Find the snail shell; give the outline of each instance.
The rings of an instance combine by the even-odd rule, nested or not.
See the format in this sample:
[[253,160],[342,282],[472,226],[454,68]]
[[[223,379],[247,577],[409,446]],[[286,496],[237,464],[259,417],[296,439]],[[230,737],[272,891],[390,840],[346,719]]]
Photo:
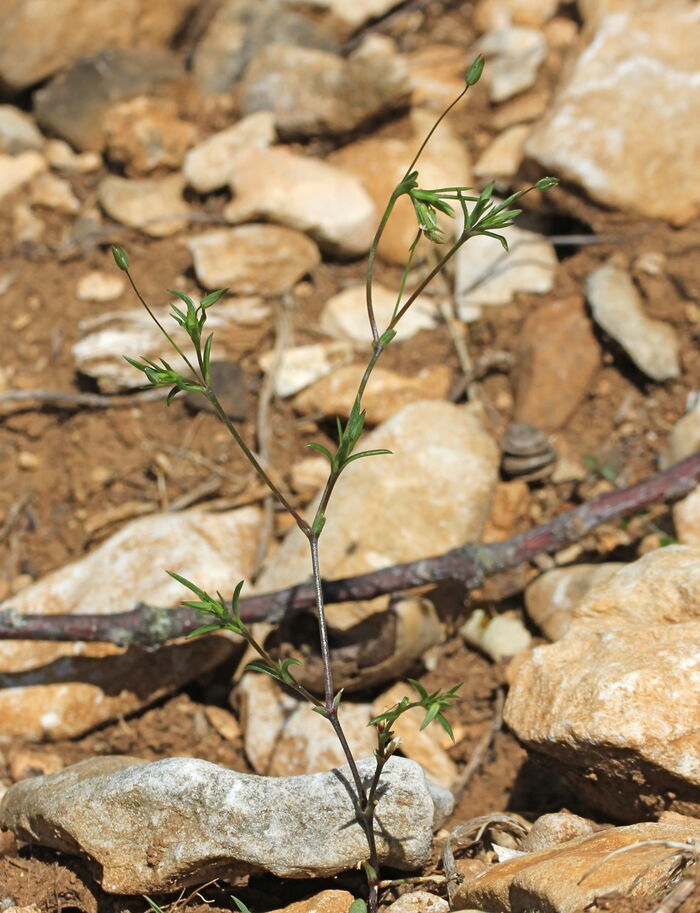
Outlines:
[[507,427],[501,444],[502,454],[501,468],[506,475],[526,481],[542,480],[552,474],[557,453],[550,439],[539,428],[524,422],[512,422]]

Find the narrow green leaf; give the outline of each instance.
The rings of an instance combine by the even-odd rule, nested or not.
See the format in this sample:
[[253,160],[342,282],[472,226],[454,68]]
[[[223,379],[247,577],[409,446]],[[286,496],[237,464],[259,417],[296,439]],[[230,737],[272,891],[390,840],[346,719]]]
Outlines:
[[208,337],[205,343],[203,354],[204,376],[206,382],[210,387],[212,383],[210,361],[212,344],[214,335],[212,332]]
[[127,253],[123,248],[117,245],[112,245],[111,250],[113,257],[118,268],[123,271],[127,271],[129,267],[129,262]]
[[429,696],[427,690],[423,687],[421,683],[411,678],[407,678],[408,683],[416,690],[417,690],[422,700],[426,700]]
[[169,406],[172,402],[175,396],[181,391],[177,385],[172,387],[167,396],[166,405]]
[[168,294],[172,295],[183,301],[187,305],[189,310],[190,306],[194,307],[193,301],[190,297],[183,293],[175,290],[168,289]]
[[454,734],[452,728],[447,720],[442,713],[438,713],[435,718],[436,722],[438,722],[454,743],[455,741]]
[[312,442],[305,445],[309,449],[315,450],[328,459],[333,471],[336,467],[335,457],[327,447],[316,442]]
[[559,184],[559,180],[554,177],[548,176],[543,178],[536,182],[535,188],[539,190],[544,191],[551,189]]
[[176,305],[171,305],[171,315],[181,327],[185,327],[186,323],[186,316]]
[[288,684],[294,681],[292,674],[289,671],[289,666],[296,665],[301,665],[301,662],[297,658],[291,657],[279,662],[279,671],[283,681]]
[[509,249],[507,240],[502,236],[490,231],[480,231],[479,234],[496,239],[500,242],[504,250],[508,253]]
[[222,626],[218,624],[212,624],[208,625],[204,625],[197,628],[186,636],[190,638],[221,630]]
[[205,309],[216,303],[228,290],[227,288],[214,291],[206,295],[200,302],[200,306]]
[[423,721],[420,727],[420,731],[421,730],[425,729],[433,720],[438,714],[440,710],[440,707],[438,703],[432,703],[429,708]]
[[145,900],[146,900],[152,910],[156,913],[165,913],[151,898],[146,895],[143,895]]
[[344,466],[356,460],[366,457],[377,455],[390,455],[394,453],[386,449],[379,449],[375,450],[370,450],[357,453],[350,456],[344,460]]
[[240,900],[236,896],[231,895],[231,899],[233,900],[237,907],[240,913],[250,913],[249,908]]
[[147,365],[143,364],[128,356],[123,355],[123,358],[131,365],[138,370],[144,372],[147,370]]
[[166,573],[178,582],[196,594],[202,600],[208,602],[214,602],[209,595],[195,584],[184,577],[172,571],[166,571]]
[[252,661],[245,666],[245,671],[253,671],[266,674],[279,681],[283,681],[277,669],[269,666],[262,661]]

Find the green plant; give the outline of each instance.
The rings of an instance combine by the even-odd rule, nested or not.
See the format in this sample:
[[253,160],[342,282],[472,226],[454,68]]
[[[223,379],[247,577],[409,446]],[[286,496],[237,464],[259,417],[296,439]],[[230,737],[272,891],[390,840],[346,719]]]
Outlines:
[[[212,334],[205,334],[207,311],[226,291],[214,291],[196,304],[182,292],[170,291],[185,307],[173,304],[171,317],[187,333],[194,350],[194,359],[188,356],[162,325],[140,293],[130,273],[127,253],[120,247],[111,248],[118,268],[125,272],[133,290],[190,373],[186,377],[165,361],[137,360],[127,357],[127,361],[144,374],[151,387],[169,387],[168,405],[179,392],[194,391],[203,395],[276,499],[289,512],[309,544],[324,681],[324,698],[318,698],[295,679],[292,669],[298,659],[274,660],[241,620],[237,606],[243,582],[236,586],[229,605],[219,592],[215,598],[181,575],[170,574],[198,598],[183,603],[199,612],[206,621],[190,637],[223,629],[239,634],[260,656],[247,667],[268,675],[295,691],[332,725],[347,760],[355,788],[355,807],[368,843],[368,859],[364,864],[369,887],[368,898],[370,913],[376,912],[378,900],[379,863],[374,830],[374,816],[382,770],[399,745],[393,728],[400,715],[417,706],[425,711],[423,728],[435,719],[452,737],[452,730],[443,712],[456,701],[459,684],[446,691],[427,692],[418,682],[410,682],[419,694],[415,701],[406,697],[370,722],[377,729],[376,769],[369,785],[364,784],[342,728],[339,711],[343,692],[334,690],[319,562],[319,544],[333,490],[346,467],[356,460],[390,453],[385,450],[356,451],[366,421],[361,399],[376,363],[396,334],[396,327],[407,310],[467,240],[480,234],[498,239],[507,251],[507,241],[497,232],[511,225],[520,210],[511,207],[528,190],[516,192],[501,202],[493,201],[494,184],[489,184],[479,195],[468,195],[467,188],[454,186],[428,190],[420,188],[415,164],[440,122],[482,75],[483,58],[477,58],[466,73],[464,89],[435,122],[388,202],[369,251],[366,278],[366,299],[372,351],[347,421],[337,423],[338,441],[334,451],[317,442],[306,445],[322,454],[329,463],[328,477],[312,520],[308,522],[294,507],[259,462],[221,406],[211,383]],[[373,270],[379,242],[396,203],[403,196],[410,198],[417,220],[417,231],[409,250],[392,316],[386,328],[378,328],[372,301]],[[462,229],[425,278],[403,299],[418,243],[422,236],[439,245],[447,243],[438,221],[438,213],[454,219],[456,206],[462,214]],[[557,183],[555,179],[545,177],[534,186],[543,191]],[[355,901],[352,913],[358,913],[365,901]]]

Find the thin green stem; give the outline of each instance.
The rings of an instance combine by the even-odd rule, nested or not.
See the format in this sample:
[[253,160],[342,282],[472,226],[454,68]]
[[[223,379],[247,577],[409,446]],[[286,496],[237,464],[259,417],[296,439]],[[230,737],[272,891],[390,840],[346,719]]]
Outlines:
[[407,169],[404,176],[404,179],[412,172],[416,163],[439,125],[449,112],[455,107],[468,91],[471,86],[467,85],[465,87],[447,108],[446,108],[435,122],[426,136]]
[[308,538],[311,534],[311,527],[293,506],[268,475],[254,454],[247,445],[236,427],[221,406],[211,387],[207,387],[204,394],[219,418],[225,426],[257,473],[276,498],[294,519],[301,530]]
[[[237,632],[258,654],[270,667],[274,669],[276,664],[274,660],[270,655],[254,638],[246,628],[243,632]],[[319,707],[324,706],[323,702],[318,699],[302,685],[294,680],[292,676],[292,681],[284,683],[301,697],[313,705]]]
[[391,319],[393,320],[399,309],[407,281],[413,261],[414,256],[422,233],[421,229],[419,229],[409,249],[409,255],[405,266]]
[[393,329],[408,309],[436,276],[440,273],[446,264],[472,235],[469,231],[461,235],[459,239],[448,252],[419,284],[393,318],[388,329]]
[[197,372],[185,354],[158,319],[146,301],[141,294],[132,277],[129,270],[124,270],[132,288],[138,299],[172,347],[183,360],[189,369],[198,381],[202,379],[197,376]]
[[366,302],[373,343],[376,345],[379,339],[379,334],[373,307],[372,296],[372,284],[374,263],[376,258],[379,242],[397,200],[400,195],[397,188],[392,193],[376,232],[369,250],[366,275]]

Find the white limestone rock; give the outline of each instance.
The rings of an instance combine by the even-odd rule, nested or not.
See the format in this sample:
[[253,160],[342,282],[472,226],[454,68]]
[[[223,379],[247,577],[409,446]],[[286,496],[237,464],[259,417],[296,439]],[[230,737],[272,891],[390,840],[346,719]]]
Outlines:
[[673,327],[661,321],[649,318],[644,312],[639,294],[628,272],[613,262],[609,261],[593,271],[586,279],[586,291],[592,314],[597,324],[622,347],[639,369],[653,380],[663,381],[680,375],[679,352],[679,339]]
[[[367,857],[367,842],[353,806],[351,773],[347,767],[304,776],[275,778],[244,774],[195,758],[172,758],[149,763],[133,758],[118,756],[92,758],[51,775],[24,781],[9,788],[0,805],[0,827],[13,830],[25,840],[83,856],[106,892],[123,894],[169,892],[213,878],[267,871],[278,877],[327,877],[355,867]],[[380,863],[401,870],[419,869],[429,860],[433,830],[453,807],[452,795],[428,784],[418,764],[393,756],[384,768],[376,815],[382,826],[376,833]],[[359,761],[360,776],[369,778],[375,768],[374,758]]]

